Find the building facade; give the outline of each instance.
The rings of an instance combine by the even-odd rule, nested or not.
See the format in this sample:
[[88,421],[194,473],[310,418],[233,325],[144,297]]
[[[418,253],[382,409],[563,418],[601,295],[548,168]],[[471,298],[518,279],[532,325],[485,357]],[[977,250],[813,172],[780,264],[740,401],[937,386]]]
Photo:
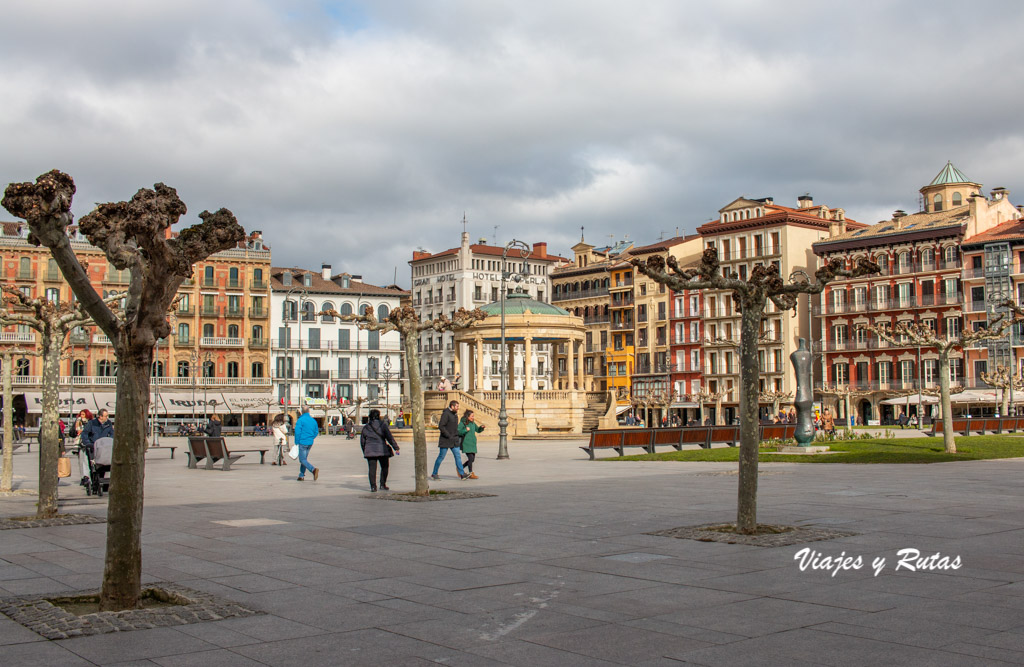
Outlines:
[[[853,417],[864,424],[890,423],[903,411],[918,412],[916,402],[908,398],[903,405],[897,400],[938,386],[938,352],[933,348],[885,342],[860,327],[867,325],[893,325],[899,322],[921,323],[944,335],[957,336],[965,325],[965,312],[970,326],[982,326],[997,310],[993,305],[1014,290],[1008,238],[1002,234],[1020,218],[1020,212],[1010,204],[1005,190],[998,189],[986,200],[979,185],[948,163],[930,183],[920,189],[923,211],[909,215],[898,209],[890,219],[858,230],[833,229],[830,237],[813,244],[814,251],[824,262],[837,257],[851,267],[861,257],[877,262],[881,270],[877,275],[837,281],[827,286],[815,308],[815,350],[821,353],[821,381],[816,385],[819,391],[835,390],[838,384],[852,389]],[[952,352],[951,385],[977,387],[991,351],[993,359],[1010,361],[1010,345],[1008,339],[967,354],[979,363],[965,363],[961,351]],[[846,418],[843,402],[826,392],[824,400],[835,403],[840,417]],[[961,247],[970,249],[970,266],[965,269]]]
[[[255,410],[261,395],[270,390],[269,361],[266,333],[268,319],[270,248],[264,244],[261,233],[256,231],[234,249],[220,252],[193,266],[194,276],[179,287],[177,306],[170,316],[172,334],[159,342],[154,357],[152,401],[157,413],[167,418],[198,418],[214,412],[224,414],[227,425],[237,425],[245,419],[237,405],[247,403]],[[99,329],[91,325],[70,333],[66,358],[61,361],[61,405],[100,408],[114,409],[117,363],[112,344]],[[71,291],[47,249],[28,244],[26,223],[2,223],[3,281],[19,287],[26,295],[61,302],[73,299]],[[85,268],[95,290],[104,297],[128,289],[130,272],[118,270],[73,227],[68,232],[74,251]],[[14,383],[23,396],[29,421],[38,410],[42,360],[27,356]],[[26,327],[7,327],[0,335],[0,345],[36,346],[36,333]]]
[[[739,198],[719,210],[718,219],[697,227],[705,248],[716,248],[722,267],[745,281],[756,264],[775,265],[785,280],[797,270],[812,276],[818,261],[811,250],[812,244],[829,236],[830,231],[857,230],[865,226],[846,218],[844,209],[815,205],[809,194],[798,198],[798,208],[791,208],[775,204],[772,198],[753,199]],[[730,424],[735,420],[739,397],[739,361],[740,315],[730,291],[706,290],[703,296],[704,320],[704,382],[709,392],[725,392],[722,402],[724,414],[715,418]],[[759,348],[760,392],[795,392],[795,376],[789,358],[801,337],[810,340],[811,332],[807,297],[800,297],[796,314],[780,311],[770,300],[766,307]],[[767,402],[762,411],[771,409]]]
[[404,356],[399,332],[384,332],[360,329],[356,323],[321,313],[335,311],[342,315],[373,313],[382,322],[409,294],[394,286],[380,287],[362,282],[361,276],[346,274],[332,275],[330,265],[323,265],[319,272],[295,268],[274,267],[271,271],[271,316],[273,371],[276,403],[283,406],[327,408],[357,404],[356,416],[362,419],[370,408],[390,406],[392,413],[401,403],[405,376]]
[[[487,245],[484,238],[478,244],[471,244],[469,234],[463,231],[460,246],[435,253],[415,251],[410,262],[412,283],[412,306],[422,320],[430,320],[442,314],[450,317],[460,308],[471,310],[500,300],[503,247]],[[460,377],[470,363],[468,348],[456,352],[453,332],[440,333],[428,331],[421,333],[419,345],[420,362],[425,388],[434,388],[444,378],[458,383],[455,388],[462,389],[469,385]],[[508,290],[521,290],[538,301],[547,302],[551,299],[550,275],[553,269],[567,263],[565,258],[548,254],[546,242],[534,243],[527,257],[523,258],[517,249],[509,253],[509,265],[513,263],[527,275],[522,282],[508,282]],[[553,388],[551,345],[538,345],[533,353],[530,389],[540,390]],[[500,345],[489,345],[485,351],[482,367],[484,388],[497,391],[500,383]],[[520,350],[515,358],[507,362],[513,372],[509,377],[509,389],[524,389],[523,357]]]

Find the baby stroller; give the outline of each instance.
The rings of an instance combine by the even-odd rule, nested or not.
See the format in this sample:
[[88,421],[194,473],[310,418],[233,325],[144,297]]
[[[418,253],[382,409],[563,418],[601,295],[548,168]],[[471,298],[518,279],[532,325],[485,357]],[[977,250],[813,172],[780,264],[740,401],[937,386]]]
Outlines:
[[87,495],[95,495],[100,498],[105,490],[109,490],[113,443],[113,438],[107,437],[97,439],[91,448],[85,447],[89,463],[89,483],[86,487]]

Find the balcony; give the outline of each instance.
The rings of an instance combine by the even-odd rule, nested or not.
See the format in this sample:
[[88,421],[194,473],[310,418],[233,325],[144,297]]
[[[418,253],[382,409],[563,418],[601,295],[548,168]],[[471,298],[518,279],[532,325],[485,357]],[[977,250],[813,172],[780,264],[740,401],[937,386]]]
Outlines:
[[[35,334],[30,332],[29,333],[11,332],[0,332],[0,343],[35,343]],[[88,340],[88,335],[85,336]]]
[[671,364],[665,363],[657,363],[653,364],[638,364],[634,371],[634,375],[643,375],[666,374],[672,371],[672,367]]
[[178,317],[189,317],[193,316],[195,311],[194,306],[188,305],[183,306],[179,305],[179,307],[173,312]]
[[92,343],[100,345],[110,345],[111,343],[109,338],[104,334],[94,334],[92,337]]
[[227,306],[224,310],[224,316],[230,318],[239,318],[243,317],[245,313],[245,309],[241,307],[237,307]]
[[235,289],[239,289],[242,287],[242,283],[238,278],[232,279],[228,278],[226,285],[227,288]]
[[610,306],[613,308],[617,308],[626,307],[634,305],[634,297],[632,293],[629,294],[613,295]]
[[308,380],[330,380],[330,372],[323,370],[301,370],[301,379]]
[[612,330],[633,330],[634,326],[633,322],[629,321],[630,322],[613,322],[611,326]]
[[733,364],[719,364],[716,366],[709,365],[705,366],[704,374],[709,375],[739,375],[739,366],[737,362]]
[[35,273],[32,269],[27,270],[19,269],[17,275],[17,279],[22,280],[35,280]]
[[263,280],[254,280],[256,279],[250,281],[250,289],[253,290],[265,291],[268,289],[268,285],[267,281]]
[[584,316],[584,325],[601,324],[610,323],[610,315],[593,315],[591,316]]
[[60,271],[47,271],[44,280],[50,282],[59,282],[63,281],[63,277]]
[[203,305],[200,310],[201,316],[206,317],[215,317],[219,316],[220,308],[216,306]]
[[204,277],[201,282],[201,287],[208,288],[216,288],[218,287],[215,279],[211,278],[206,278]]
[[[264,319],[269,317],[269,311],[263,308],[249,307],[249,317],[256,319]],[[325,321],[327,321],[325,317]]]
[[260,338],[249,338],[249,349],[262,349],[267,348],[269,343],[268,339]]
[[200,340],[201,347],[243,347],[245,342],[245,338],[223,337],[202,337]]
[[608,288],[598,288],[600,289],[576,290],[570,290],[557,293],[552,296],[552,302],[601,297],[609,294]]

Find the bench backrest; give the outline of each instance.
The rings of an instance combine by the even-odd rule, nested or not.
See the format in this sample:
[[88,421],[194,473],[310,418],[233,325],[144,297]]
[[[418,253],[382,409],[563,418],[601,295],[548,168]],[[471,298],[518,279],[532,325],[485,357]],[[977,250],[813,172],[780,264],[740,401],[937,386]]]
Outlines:
[[206,438],[206,444],[211,458],[218,459],[226,458],[229,454],[225,441],[223,437],[217,438],[210,437],[212,438]]
[[709,427],[689,427],[682,429],[681,443],[686,444],[704,444],[707,440]]
[[952,427],[953,431],[963,431],[967,429],[968,420],[964,418],[958,419],[952,419]]
[[638,430],[624,432],[622,436],[622,445],[649,445],[651,438],[651,430],[645,429]]
[[679,443],[684,429],[678,428],[668,428],[666,429],[658,429],[654,431],[653,440],[653,444],[666,444],[674,445]]
[[733,442],[738,440],[738,436],[739,426],[716,426],[711,428],[710,439],[711,442]]
[[621,439],[621,432],[601,432],[594,430],[591,434],[591,445],[595,447],[616,447],[620,445]]
[[983,424],[984,430],[991,431],[995,431],[999,429],[1000,423],[1000,419],[991,418],[993,419],[984,419]]
[[785,425],[763,425],[761,428],[761,440],[780,439],[785,439],[787,428]]
[[189,447],[193,455],[197,459],[204,458],[209,455],[206,444],[206,438],[200,437],[189,437],[188,439]]

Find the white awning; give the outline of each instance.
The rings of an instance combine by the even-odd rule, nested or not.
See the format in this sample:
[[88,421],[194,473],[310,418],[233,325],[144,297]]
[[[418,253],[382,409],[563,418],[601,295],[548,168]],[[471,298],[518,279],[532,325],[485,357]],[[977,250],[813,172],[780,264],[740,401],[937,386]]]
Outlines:
[[618,406],[616,409],[616,414],[617,416],[622,414],[632,409],[632,405],[628,405],[624,406]]
[[883,400],[879,403],[887,405],[916,405],[922,404],[929,405],[938,403],[939,399],[937,396],[922,395],[918,394],[914,394],[909,396],[897,397]]
[[700,406],[695,402],[678,402],[670,404],[669,409],[697,408]]
[[[76,391],[73,395],[69,389],[59,391],[59,411],[63,416],[72,411],[77,413],[85,408],[94,414],[98,410],[92,393],[84,391]],[[42,410],[42,392],[24,392],[28,414],[40,414]],[[71,406],[72,397],[74,402]]]
[[279,400],[271,392],[255,393],[231,393],[223,392],[222,395],[226,412],[235,414],[248,413],[267,413],[279,406]]
[[219,392],[206,391],[204,396],[204,391],[196,391],[193,398],[193,392],[174,392],[160,391],[160,398],[163,404],[163,414],[194,415],[200,416],[204,414],[223,414],[227,413],[223,398]]

